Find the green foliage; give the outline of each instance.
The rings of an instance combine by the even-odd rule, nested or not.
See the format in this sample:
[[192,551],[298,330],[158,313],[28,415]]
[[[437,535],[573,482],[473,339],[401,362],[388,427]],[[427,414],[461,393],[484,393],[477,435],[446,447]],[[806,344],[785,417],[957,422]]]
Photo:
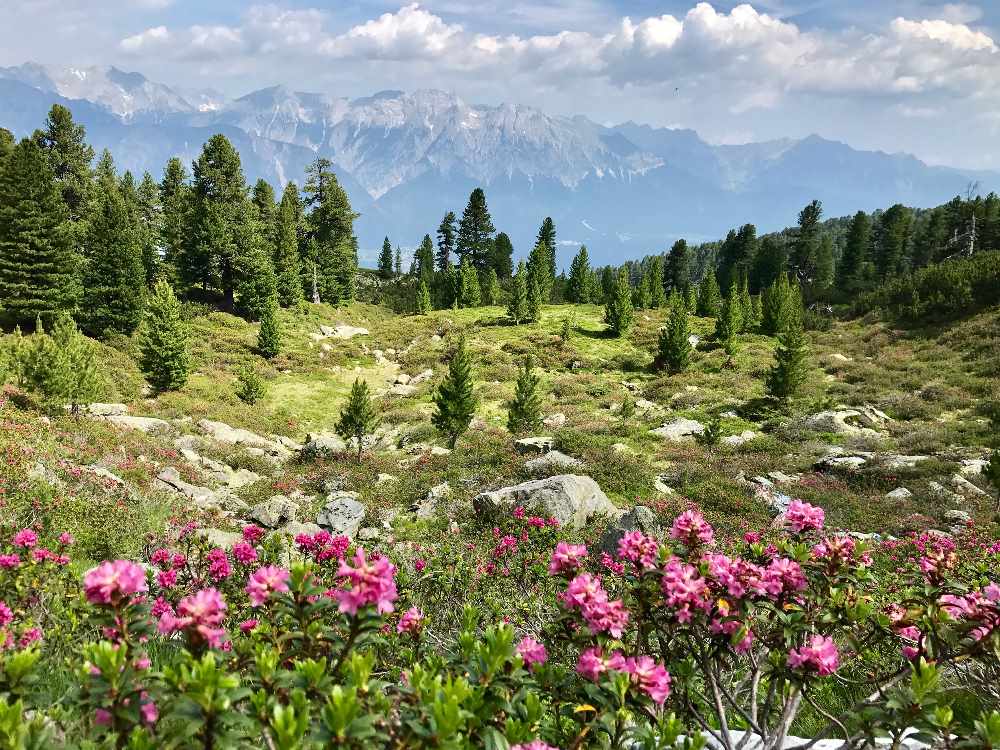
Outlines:
[[436,256],[437,270],[442,273],[452,266],[452,257],[456,251],[456,215],[449,211],[443,218],[437,230],[438,247]]
[[742,306],[737,286],[734,281],[730,286],[728,295],[723,301],[721,311],[716,321],[715,337],[721,344],[729,357],[735,356],[738,346],[738,337],[743,328]]
[[624,268],[619,270],[613,291],[605,305],[605,322],[614,336],[619,337],[627,334],[632,325],[634,317],[631,292],[627,272]]
[[302,301],[304,297],[299,249],[299,236],[301,229],[301,204],[298,191],[294,182],[289,182],[285,187],[280,204],[275,214],[275,245],[273,262],[276,286],[279,302],[282,306],[291,307]]
[[384,239],[378,259],[377,267],[379,272],[380,277],[384,280],[392,279],[394,275],[393,270],[393,250],[388,235]]
[[498,305],[502,303],[502,292],[496,270],[491,267],[486,273],[486,278],[483,290],[483,303],[487,305]]
[[415,310],[418,315],[426,315],[431,312],[432,305],[429,288],[425,280],[420,277],[417,288],[416,295]]
[[997,494],[997,512],[1000,513],[1000,446],[992,451],[989,462],[983,470],[983,476],[993,487]]
[[527,274],[526,287],[530,294],[531,284],[537,285],[540,304],[549,300],[554,281],[550,268],[551,264],[549,246],[543,241],[539,241],[533,248],[528,258],[526,266]]
[[541,310],[543,298],[543,293],[536,278],[528,274],[528,282],[527,295],[525,309],[525,317],[528,322],[534,323],[539,321],[541,314]]
[[468,255],[462,258],[459,268],[459,286],[458,303],[460,307],[479,307],[482,303],[481,292],[478,274]]
[[140,366],[151,386],[160,391],[178,390],[186,383],[189,371],[188,338],[187,326],[182,319],[180,305],[171,286],[165,281],[160,280],[155,286],[148,302],[145,321],[140,337],[141,360]]
[[234,392],[239,399],[248,405],[252,405],[263,399],[267,392],[267,383],[252,365],[245,365],[238,370]]
[[654,369],[660,371],[665,370],[674,374],[681,372],[686,369],[690,361],[692,349],[689,339],[688,318],[688,312],[684,305],[677,296],[671,305],[667,326],[659,332],[657,355],[654,360]]
[[456,250],[462,261],[468,261],[476,271],[485,270],[490,265],[493,248],[492,240],[495,230],[487,205],[484,191],[480,188],[476,188],[472,192],[459,224],[456,240]]
[[357,445],[357,458],[360,463],[364,444],[364,436],[373,434],[379,423],[379,418],[372,401],[367,383],[358,378],[354,383],[347,401],[342,410],[336,426],[337,433],[346,440],[355,440]]
[[432,423],[436,429],[447,437],[451,448],[454,448],[459,436],[466,431],[473,418],[478,403],[473,390],[472,359],[467,349],[465,339],[461,338],[449,364],[448,372],[434,393],[433,400],[435,411],[432,417]]
[[775,355],[775,364],[769,372],[765,384],[765,389],[770,397],[787,400],[797,393],[808,377],[808,348],[802,324],[802,312],[800,306],[791,312],[785,328],[778,336],[778,345]]
[[257,348],[261,355],[269,359],[275,357],[280,352],[282,334],[279,316],[279,305],[276,297],[272,297],[265,306],[262,314],[258,333]]
[[70,316],[63,314],[57,317],[50,335],[46,334],[39,323],[26,352],[26,361],[20,368],[25,374],[25,378],[30,387],[39,394],[49,406],[59,408],[67,404],[73,413],[77,413],[80,406],[96,400],[102,385],[97,372],[93,344],[81,334]]
[[790,284],[786,275],[782,273],[772,285],[762,292],[762,315],[761,328],[763,332],[769,335],[779,335],[787,326],[792,317],[796,314],[796,308],[801,306],[801,301],[796,290]]
[[697,313],[702,316],[707,317],[717,317],[721,307],[721,294],[714,270],[710,270],[702,280],[699,286],[699,290],[697,304]]
[[507,306],[507,313],[516,326],[524,320],[528,319],[528,301],[527,274],[523,260],[518,266],[512,281],[510,295]]
[[591,287],[592,279],[592,273],[587,249],[585,245],[581,245],[580,249],[574,257],[571,263],[569,281],[567,292],[567,299],[571,302],[583,304],[591,301],[592,295]]
[[539,429],[542,424],[542,406],[541,399],[538,393],[539,377],[533,372],[534,364],[532,359],[529,355],[524,360],[520,368],[516,383],[514,397],[508,404],[508,414],[507,427],[510,432],[516,434],[526,433]]

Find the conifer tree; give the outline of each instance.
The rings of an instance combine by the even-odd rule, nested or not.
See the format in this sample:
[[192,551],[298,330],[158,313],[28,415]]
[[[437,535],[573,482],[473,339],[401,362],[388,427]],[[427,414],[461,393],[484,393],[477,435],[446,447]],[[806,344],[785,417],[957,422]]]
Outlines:
[[277,207],[275,195],[273,188],[265,179],[259,178],[252,189],[252,202],[257,212],[257,216],[261,229],[261,235],[270,256],[274,259],[277,253],[278,235]]
[[867,213],[859,210],[852,219],[848,230],[843,252],[837,272],[837,285],[843,292],[854,292],[864,287],[864,275],[863,271],[865,264],[868,260],[871,237],[871,221]]
[[801,302],[790,311],[785,328],[778,335],[778,344],[775,354],[775,362],[766,379],[765,388],[768,395],[777,399],[788,400],[800,390],[808,375],[808,348],[803,328]]
[[995,510],[996,513],[1000,513],[1000,448],[994,448],[990,456],[989,462],[983,470],[983,477],[996,489],[997,499]]
[[798,217],[798,228],[792,246],[790,259],[791,265],[799,279],[811,280],[815,278],[820,242],[820,221],[822,217],[822,203],[814,199],[810,204],[803,208]]
[[539,429],[542,424],[542,406],[541,399],[538,393],[539,377],[533,372],[534,364],[530,355],[524,359],[516,382],[514,398],[508,403],[508,414],[507,429],[513,434],[519,434],[533,431]]
[[486,269],[490,261],[491,241],[495,231],[482,188],[476,188],[472,192],[459,224],[456,242],[456,250],[461,260],[468,258],[472,265],[477,271]]
[[604,320],[613,335],[617,337],[624,336],[631,327],[634,318],[631,291],[627,271],[624,267],[619,270],[614,288],[605,305],[605,311]]
[[530,290],[531,279],[537,285],[541,301],[549,301],[554,279],[550,274],[549,251],[547,245],[543,242],[537,242],[529,255],[526,267],[528,275],[528,285]]
[[276,296],[272,296],[265,305],[261,316],[257,342],[257,347],[262,356],[268,359],[275,357],[280,352],[282,335],[279,317],[279,304]]
[[481,294],[481,290],[477,271],[473,266],[467,254],[462,260],[459,269],[460,279],[459,306],[464,308],[479,307],[482,303]]
[[432,417],[432,423],[436,429],[447,437],[450,448],[454,448],[459,436],[467,430],[473,418],[477,404],[473,389],[472,366],[471,357],[467,350],[465,339],[461,338],[449,364],[448,372],[436,391],[433,398],[436,409]]
[[752,300],[746,276],[743,276],[740,281],[738,294],[739,296],[739,307],[741,319],[741,332],[749,332],[756,327]]
[[664,261],[662,256],[654,256],[648,270],[649,284],[649,307],[656,309],[662,308],[666,303],[666,295],[664,281]]
[[642,274],[638,284],[633,291],[633,307],[636,309],[649,309],[651,306],[651,292],[650,277],[648,272]]
[[264,239],[256,210],[250,201],[244,200],[236,209],[232,225],[233,259],[233,279],[234,297],[238,301],[240,310],[252,320],[259,320],[268,304],[278,294],[271,253]]
[[716,321],[715,337],[722,345],[731,361],[738,348],[738,336],[742,328],[742,312],[738,288],[735,282],[732,282],[726,297],[723,301],[719,316]]
[[709,270],[701,282],[699,288],[697,311],[700,316],[709,317],[718,317],[721,306],[721,293],[714,270]]
[[417,289],[415,309],[418,315],[425,315],[429,313],[432,307],[429,289],[425,280],[420,278]]
[[689,313],[693,314],[697,311],[698,303],[698,289],[695,285],[691,284],[683,288],[683,293],[685,305]]
[[[546,217],[540,227],[536,240],[536,245],[543,245],[546,251],[546,278],[554,280],[556,276],[556,229],[553,221],[550,217]],[[551,282],[547,287],[543,282],[542,277],[539,277],[539,281],[544,300],[548,300],[551,289]]]
[[437,230],[437,253],[436,257],[437,271],[444,273],[453,263],[452,257],[456,251],[456,240],[457,236],[456,223],[456,215],[452,212],[448,212],[443,218]]
[[659,334],[657,355],[654,360],[654,368],[658,371],[665,370],[673,374],[679,373],[686,369],[690,361],[692,350],[689,338],[688,319],[688,311],[678,294],[670,305],[670,312],[666,327],[662,329]]
[[678,239],[673,245],[667,257],[664,273],[664,284],[670,290],[683,291],[691,287],[690,256],[688,245],[685,239]]
[[762,318],[761,327],[764,333],[774,336],[779,334],[786,326],[790,316],[792,297],[792,291],[786,274],[780,274],[776,281],[762,293]]
[[[353,210],[347,195],[331,168],[332,164],[327,158],[317,158],[307,169],[307,181],[304,188],[305,206],[310,210],[304,218],[307,255],[304,266],[310,297],[336,305],[352,300],[355,292],[355,273],[357,266],[357,242],[352,225],[358,215]],[[316,294],[312,295],[314,281]]]
[[425,234],[422,241],[415,254],[414,259],[414,272],[417,278],[423,281],[429,287],[433,279],[434,269],[434,247],[430,235]]
[[615,288],[616,280],[616,274],[611,266],[606,266],[601,269],[600,282],[600,301],[606,304]]
[[289,182],[286,186],[276,213],[275,221],[277,226],[275,253],[273,262],[278,300],[281,305],[288,307],[294,306],[303,300],[303,286],[302,282],[299,246],[299,228],[301,206],[297,188],[294,182]]
[[85,129],[74,121],[71,110],[56,103],[50,110],[43,130],[36,131],[33,136],[34,142],[46,155],[52,176],[56,183],[67,212],[68,220],[75,226],[85,221],[92,190],[91,164],[94,158],[94,149],[86,143]]
[[127,210],[125,202],[116,185],[112,183],[101,186],[95,193],[95,207],[91,210],[85,238],[85,257],[83,279],[83,303],[81,312],[87,332],[98,337],[113,333],[132,334],[142,321],[146,294],[146,270],[143,260],[143,252],[134,219]]
[[378,426],[379,420],[378,414],[372,401],[367,383],[358,378],[354,383],[347,401],[341,412],[336,428],[337,433],[346,441],[353,440],[357,442],[357,462],[361,463],[365,436],[373,434]]
[[265,397],[268,389],[268,384],[252,365],[244,364],[237,373],[235,394],[240,400],[249,405],[253,405]]
[[39,323],[33,338],[33,350],[30,360],[29,382],[50,406],[69,406],[72,414],[78,414],[80,406],[96,400],[100,389],[93,346],[78,330],[71,316],[67,313],[59,313],[56,318],[50,336],[44,333]]
[[191,195],[187,172],[181,160],[175,157],[169,160],[164,170],[164,175],[159,186],[159,198],[162,214],[160,229],[160,243],[163,248],[163,261],[166,267],[166,275],[169,280],[173,281],[179,278],[178,264],[182,262],[190,223]]
[[751,308],[748,331],[756,331],[760,329],[762,324],[762,308],[761,295],[751,295]]
[[526,278],[527,274],[524,262],[522,261],[518,263],[517,271],[512,280],[510,297],[508,301],[507,309],[508,315],[513,321],[515,325],[519,325],[523,320],[527,319],[527,291]]
[[162,216],[159,187],[149,172],[145,172],[137,190],[137,214],[136,221],[147,287],[151,288],[160,273],[161,258]]
[[492,266],[497,274],[498,278],[508,279],[512,276],[513,270],[513,259],[514,249],[509,236],[504,232],[499,232],[494,241]]
[[591,269],[586,245],[581,245],[580,249],[574,257],[570,267],[570,273],[567,296],[570,302],[581,304],[588,303],[590,296],[589,287],[591,279]]
[[757,254],[754,259],[749,277],[749,284],[752,290],[762,291],[773,284],[779,277],[787,272],[788,258],[787,248],[783,241],[772,235],[766,235],[761,240]]
[[46,156],[35,142],[25,139],[12,148],[0,173],[0,309],[0,314],[11,324],[32,325],[39,316],[44,320],[51,320],[61,311],[73,311],[79,295],[78,261],[67,224],[67,211]]
[[148,301],[140,342],[141,355],[140,366],[151,386],[160,391],[177,390],[186,383],[189,371],[188,334],[187,327],[181,316],[181,307],[170,285],[164,280],[157,282]]
[[484,304],[489,305],[500,305],[502,302],[502,293],[496,269],[491,267],[486,274],[486,280],[483,290]]
[[388,235],[384,239],[378,261],[378,271],[381,278],[387,280],[393,278],[393,251]]
[[543,296],[536,279],[529,274],[528,278],[526,304],[526,320],[532,323],[537,323],[541,317],[541,311]]

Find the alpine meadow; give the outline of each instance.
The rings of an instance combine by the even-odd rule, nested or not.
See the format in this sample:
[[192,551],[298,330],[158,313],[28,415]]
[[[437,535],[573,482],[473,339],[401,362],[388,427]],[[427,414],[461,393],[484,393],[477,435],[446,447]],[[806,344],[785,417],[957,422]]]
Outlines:
[[[714,4],[594,2],[323,6],[67,0],[66,7],[15,1],[0,35],[0,307],[0,750],[369,750],[995,750],[1000,748],[1000,195],[1000,10],[988,4],[830,0]],[[116,59],[185,84],[172,87],[115,67]],[[295,84],[239,94],[276,75]],[[32,49],[54,64],[22,63]]]

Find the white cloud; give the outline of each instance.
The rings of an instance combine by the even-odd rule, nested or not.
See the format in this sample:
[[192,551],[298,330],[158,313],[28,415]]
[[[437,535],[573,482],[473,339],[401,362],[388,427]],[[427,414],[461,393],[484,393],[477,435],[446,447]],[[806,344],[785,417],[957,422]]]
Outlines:
[[121,40],[119,46],[123,51],[131,53],[146,52],[166,44],[170,41],[171,35],[169,30],[163,25],[150,28],[138,34],[127,37]]

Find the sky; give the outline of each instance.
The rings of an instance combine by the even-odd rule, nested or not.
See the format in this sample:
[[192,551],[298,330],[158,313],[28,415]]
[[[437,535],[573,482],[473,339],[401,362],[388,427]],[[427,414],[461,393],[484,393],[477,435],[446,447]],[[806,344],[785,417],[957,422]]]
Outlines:
[[987,169],[1000,169],[1000,0],[943,3],[927,0],[758,0],[748,3],[665,0],[429,0],[422,2],[291,0],[284,2],[238,2],[234,0],[7,0],[0,25],[0,64],[114,65],[184,89],[211,88],[231,97],[276,84],[338,96],[360,97],[385,89],[438,88],[453,91],[470,103],[532,105],[554,115],[585,115],[601,123],[635,122],[692,129],[712,143],[738,143],[817,134],[861,148],[913,153],[928,163]]

